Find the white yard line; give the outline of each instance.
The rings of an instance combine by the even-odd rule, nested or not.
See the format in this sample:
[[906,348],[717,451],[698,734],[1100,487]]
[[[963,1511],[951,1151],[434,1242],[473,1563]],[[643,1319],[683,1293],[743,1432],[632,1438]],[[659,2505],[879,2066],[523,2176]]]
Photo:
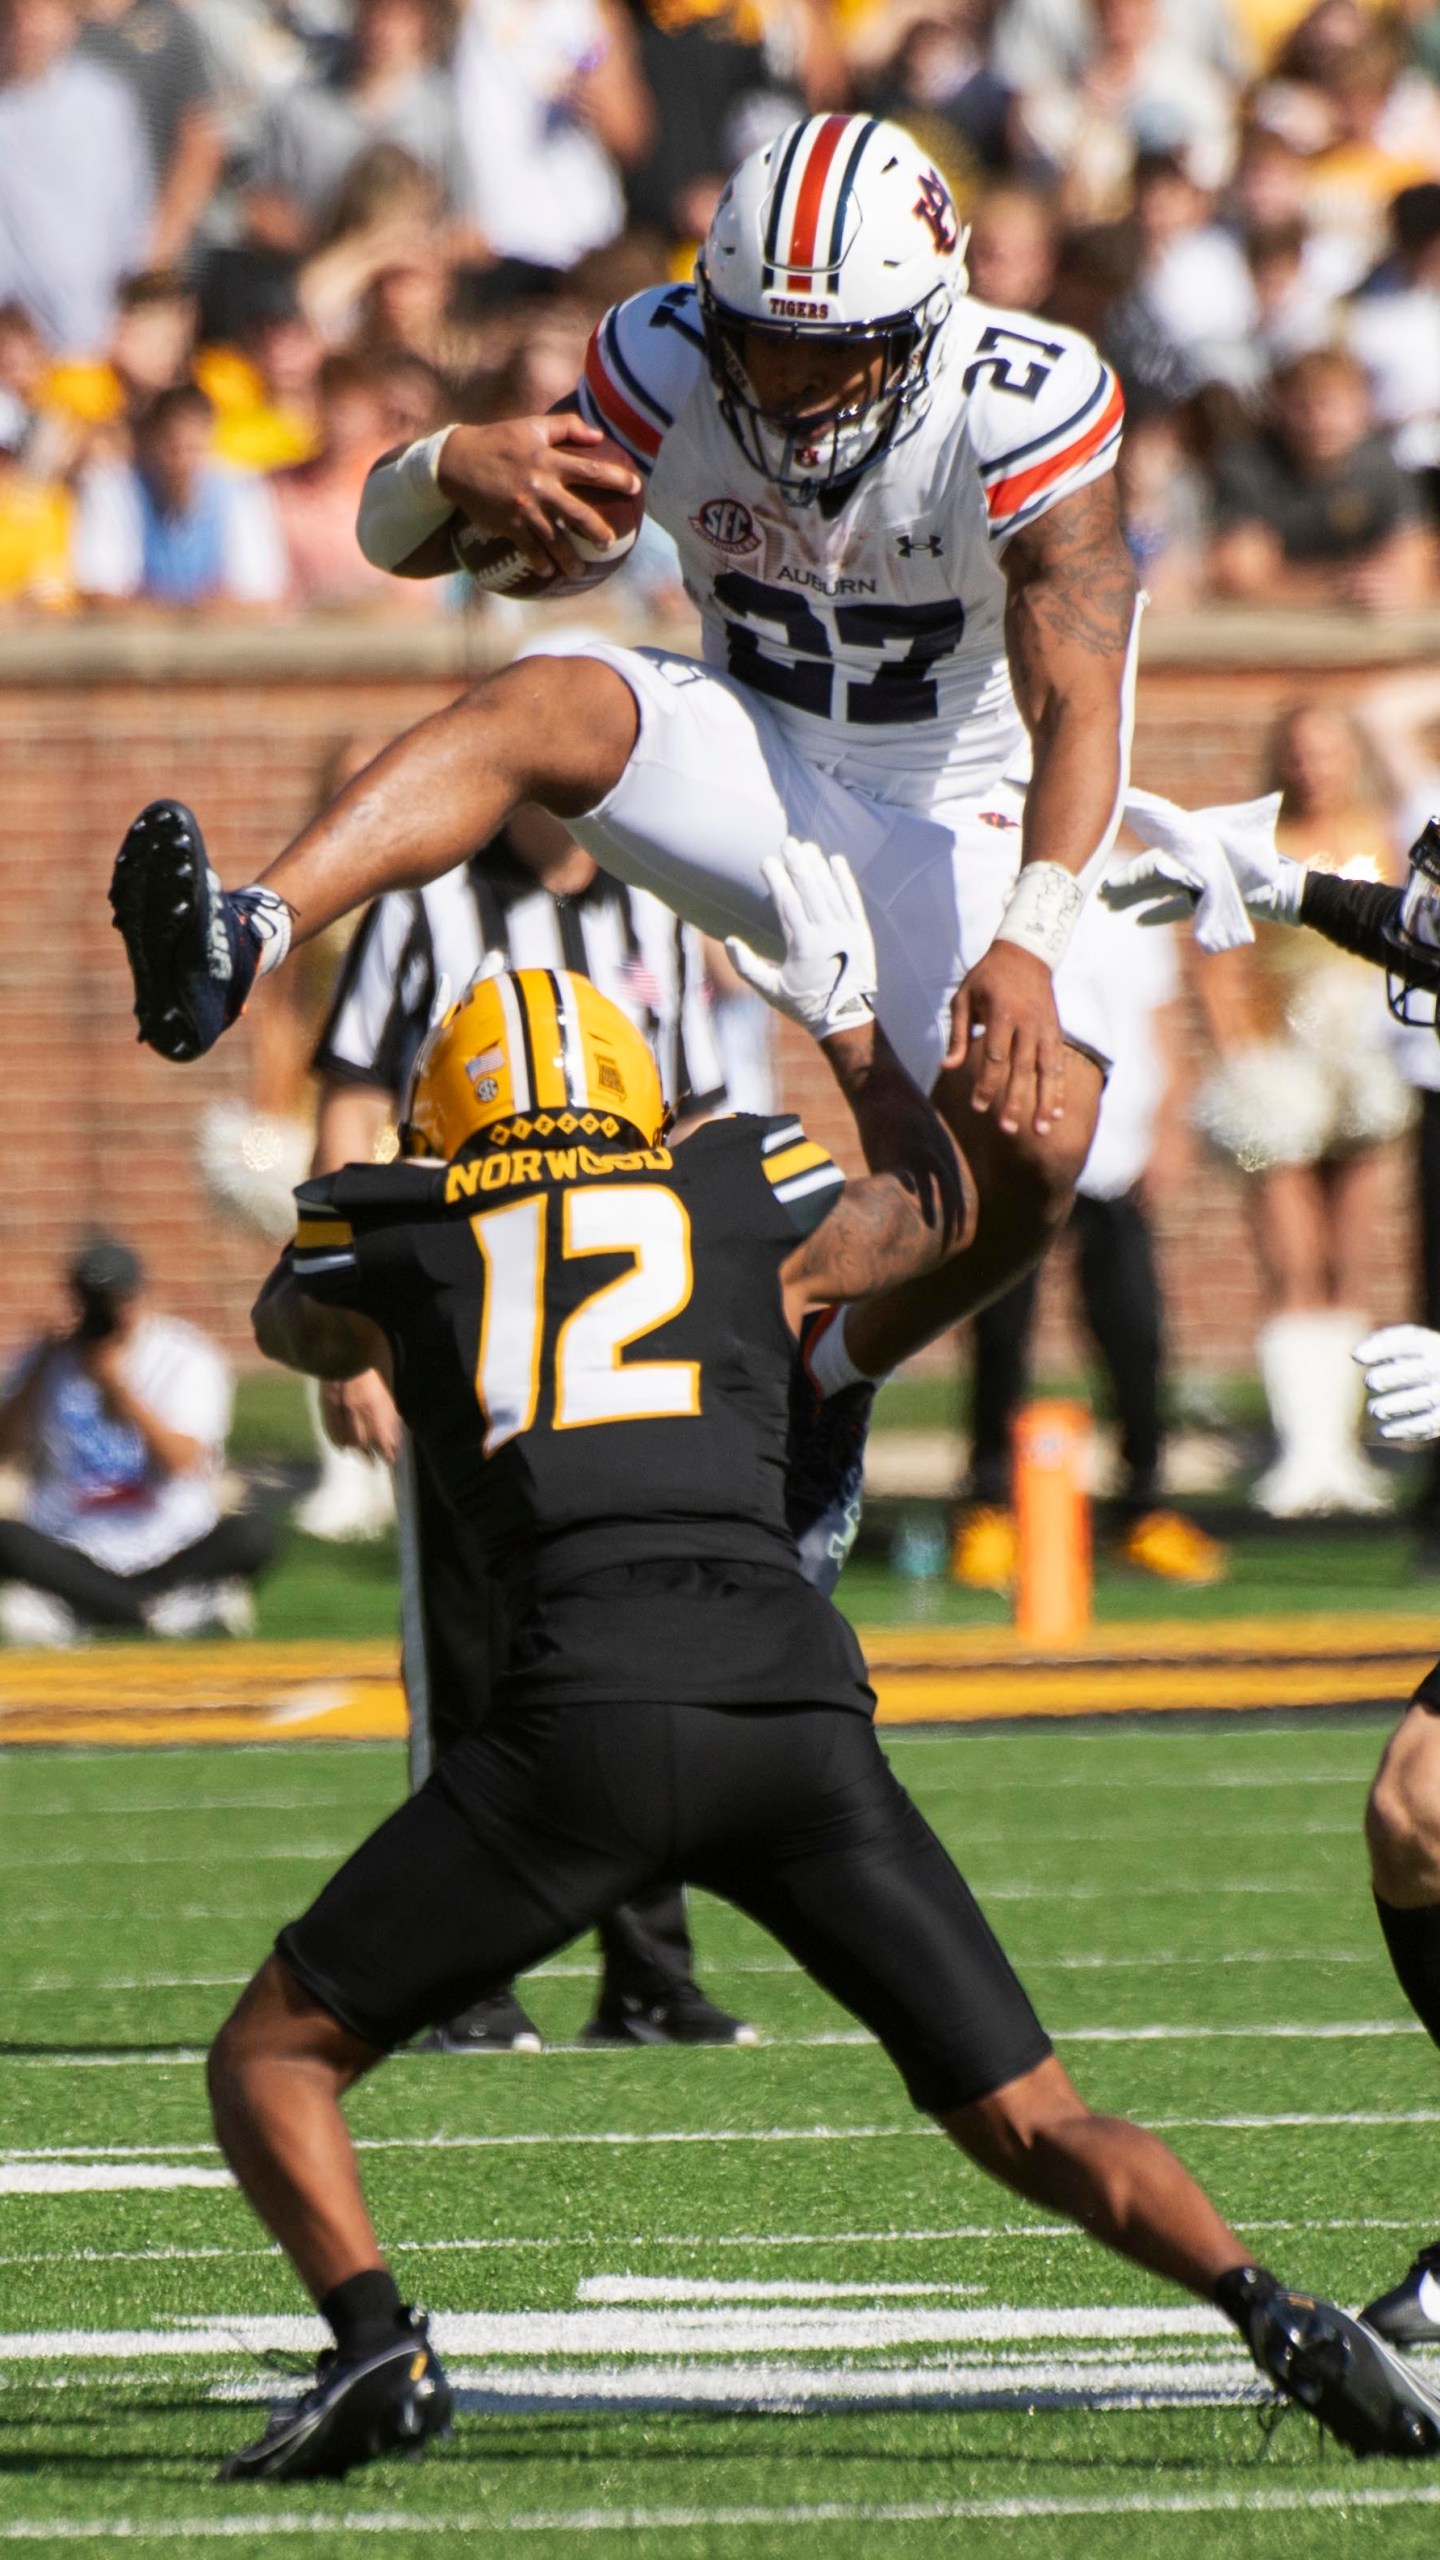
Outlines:
[[86,1848],[23,1856],[6,1856],[6,1873],[96,1867],[211,1866],[229,1862],[341,1860],[348,1856],[356,1844],[353,1840],[340,1844],[318,1844],[311,1842],[282,1842],[229,1846],[214,1843],[190,1850],[168,1851],[143,1847],[126,1852],[96,1848]]
[[232,2187],[234,2182],[228,2170],[197,2165],[170,2165],[158,2163],[93,2163],[37,2161],[0,2164],[0,2196]]
[[[680,2250],[696,2254],[735,2249],[766,2251],[801,2248],[821,2251],[859,2246],[884,2247],[996,2241],[1067,2241],[1092,2245],[1086,2232],[1068,2223],[1019,2222],[924,2228],[787,2233],[632,2234],[627,2245],[638,2251]],[[81,2247],[0,2254],[0,2268],[62,2264],[126,2264],[244,2260],[279,2256],[278,2243],[247,2246],[170,2246],[109,2250]],[[589,2235],[493,2235],[433,2238],[402,2235],[386,2242],[395,2255],[473,2254],[565,2251],[576,2255],[595,2247]],[[1325,2232],[1393,2232],[1414,2236],[1418,2228],[1414,2215],[1265,2219],[1241,2218],[1238,2227],[1250,2234]],[[882,2284],[856,2288],[868,2298],[896,2289]],[[765,2288],[752,2284],[741,2289],[750,2298]],[[968,2288],[947,2286],[933,2289],[952,2295]]]
[[1225,2490],[911,2502],[609,2508],[519,2512],[336,2508],[298,2512],[268,2507],[264,2515],[203,2516],[149,2521],[139,2516],[14,2518],[0,2523],[0,2542],[261,2540],[319,2535],[382,2536],[405,2532],[428,2538],[475,2538],[502,2533],[582,2534],[797,2528],[808,2531],[824,2525],[986,2523],[1132,2515],[1185,2515],[1305,2512],[1344,2517],[1354,2512],[1440,2505],[1440,2486],[1417,2482],[1394,2486],[1272,2487]]
[[[937,2127],[917,2120],[886,2126],[873,2125],[687,2129],[639,2132],[631,2130],[579,2131],[549,2129],[506,2133],[445,2133],[355,2138],[356,2151],[431,2154],[477,2150],[580,2147],[609,2149],[722,2145],[778,2145],[939,2139]],[[1341,2129],[1440,2125],[1440,2109],[1418,2109],[1189,2115],[1150,2118],[1155,2129],[1224,2130]],[[162,2145],[52,2146],[0,2151],[0,2161],[42,2159],[214,2158],[213,2146],[204,2142]]]
[[[1335,2042],[1418,2037],[1426,2032],[1417,2021],[1404,2019],[1330,2023],[1285,2022],[1226,2026],[1170,2024],[1106,2025],[1051,2030],[1060,2044],[1129,2045],[1233,2041]],[[131,2053],[81,2050],[2,2056],[13,2067],[52,2070],[87,2069],[157,2069],[191,2067],[205,2060],[205,2047],[174,2045]],[[765,2032],[762,2041],[768,2050],[854,2048],[875,2046],[877,2038],[862,2028],[840,2028],[797,2035]],[[540,2061],[582,2063],[589,2067],[600,2061],[634,2058],[623,2048],[552,2042],[525,2059],[528,2066]],[[502,2052],[468,2057],[472,2061],[514,2065],[514,2057]]]
[[[1043,2309],[1007,2306],[883,2309],[728,2304],[723,2307],[593,2308],[508,2312],[433,2313],[432,2329],[441,2352],[451,2356],[732,2356],[749,2352],[861,2352],[916,2345],[990,2347],[1040,2341],[1132,2345],[1142,2340],[1224,2341],[1232,2345],[1234,2334],[1219,2312],[1201,2304]],[[212,2315],[150,2328],[25,2330],[0,2334],[0,2363],[38,2362],[85,2358],[139,2360],[319,2350],[330,2334],[316,2315]]]
[[795,2302],[938,2297],[950,2299],[984,2292],[986,2288],[975,2284],[838,2282],[822,2280],[731,2280],[623,2274],[586,2277],[577,2282],[576,2302],[627,2305],[653,2303]]

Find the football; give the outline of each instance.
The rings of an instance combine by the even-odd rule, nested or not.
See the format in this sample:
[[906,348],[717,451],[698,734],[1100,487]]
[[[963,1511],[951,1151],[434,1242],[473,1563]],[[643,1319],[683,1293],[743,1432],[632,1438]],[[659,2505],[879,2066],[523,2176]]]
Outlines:
[[[451,537],[455,562],[486,592],[513,598],[549,597],[557,600],[581,595],[601,583],[616,570],[635,546],[644,512],[644,495],[586,488],[586,502],[614,528],[612,540],[604,549],[572,529],[571,544],[587,563],[585,575],[575,578],[536,574],[508,537],[491,535],[458,518]],[[632,467],[628,454],[608,437],[603,443],[574,447],[590,458]]]

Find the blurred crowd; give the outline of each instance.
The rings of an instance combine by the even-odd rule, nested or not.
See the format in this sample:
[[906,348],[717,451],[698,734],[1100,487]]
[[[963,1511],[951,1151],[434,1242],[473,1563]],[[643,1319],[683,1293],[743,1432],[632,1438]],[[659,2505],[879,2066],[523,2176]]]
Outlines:
[[[871,0],[0,0],[0,614],[89,609],[446,611],[452,590],[400,585],[366,566],[352,539],[357,488],[377,453],[450,417],[481,420],[546,408],[576,384],[588,333],[609,302],[689,268],[728,167],[799,112],[844,103],[896,115],[924,140],[971,220],[971,288],[983,299],[1077,325],[1097,338],[1124,378],[1131,422],[1121,473],[1128,535],[1158,610],[1216,598],[1403,609],[1440,591],[1440,0]],[[676,599],[663,537],[652,537],[629,572],[650,610]]]

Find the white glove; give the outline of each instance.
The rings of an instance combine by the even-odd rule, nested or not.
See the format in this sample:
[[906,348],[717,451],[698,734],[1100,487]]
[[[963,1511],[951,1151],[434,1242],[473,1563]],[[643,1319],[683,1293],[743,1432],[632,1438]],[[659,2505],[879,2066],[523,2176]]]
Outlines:
[[861,896],[846,858],[839,853],[828,857],[815,845],[787,837],[781,856],[767,856],[760,868],[775,907],[784,942],[784,960],[774,964],[737,938],[727,938],[725,948],[739,975],[771,1005],[820,1040],[872,1020],[877,974],[873,940]]
[[1277,853],[1273,836],[1280,795],[1189,812],[1155,794],[1130,789],[1124,801],[1124,820],[1151,850],[1113,866],[1099,893],[1113,909],[1141,906],[1143,924],[1159,924],[1194,915],[1196,941],[1211,953],[1242,946],[1254,939],[1250,917],[1298,924],[1304,868]]
[[1394,1325],[1373,1332],[1356,1346],[1352,1356],[1364,1370],[1368,1411],[1384,1440],[1404,1444],[1418,1444],[1440,1438],[1440,1333],[1414,1325]]

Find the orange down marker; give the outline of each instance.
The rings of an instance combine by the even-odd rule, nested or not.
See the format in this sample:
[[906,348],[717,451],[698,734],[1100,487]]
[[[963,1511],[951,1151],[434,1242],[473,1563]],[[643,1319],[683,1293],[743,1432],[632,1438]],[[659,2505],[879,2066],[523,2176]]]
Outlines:
[[1090,1505],[1084,1479],[1091,1420],[1087,1407],[1072,1401],[1035,1401],[1021,1412],[1015,1424],[1013,1481],[1018,1550],[1015,1624],[1018,1635],[1036,1645],[1057,1650],[1078,1640],[1090,1626],[1092,1613],[1092,1551]]

